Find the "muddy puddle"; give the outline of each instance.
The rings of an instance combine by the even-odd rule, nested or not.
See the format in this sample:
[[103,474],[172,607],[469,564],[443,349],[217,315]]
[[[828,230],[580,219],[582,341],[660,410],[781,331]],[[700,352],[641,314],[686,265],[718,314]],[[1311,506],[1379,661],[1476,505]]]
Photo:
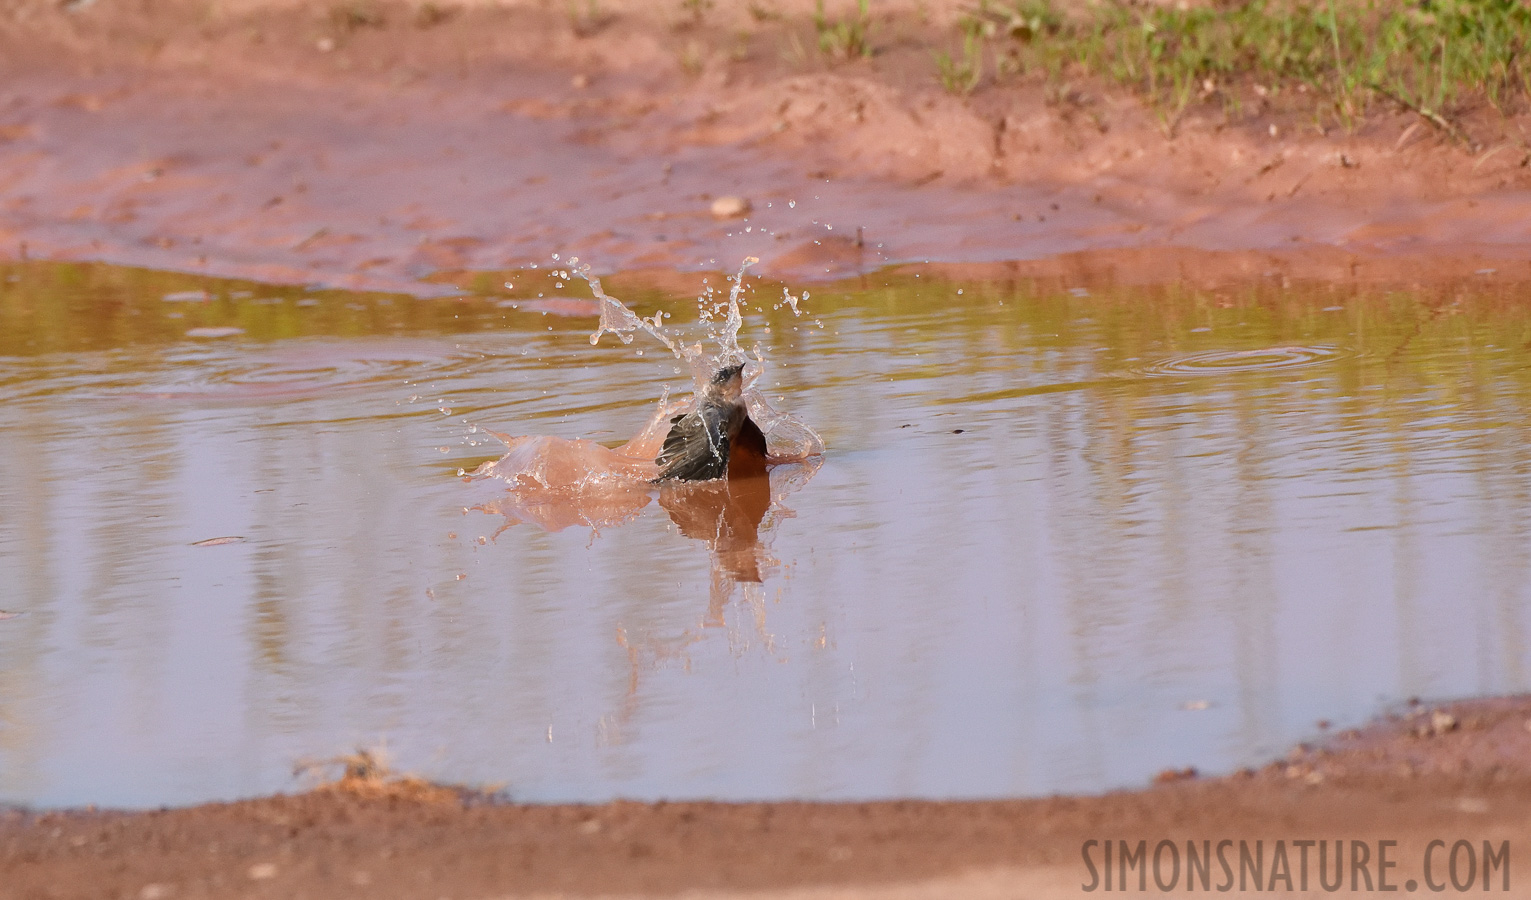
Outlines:
[[[461,478],[505,451],[485,429],[619,446],[650,421],[662,391],[687,392],[690,378],[657,342],[589,342],[596,323],[585,284],[544,271],[514,274],[515,290],[431,299],[283,288],[103,266],[30,264],[0,268],[0,800],[42,805],[158,806],[297,789],[294,766],[361,747],[386,747],[395,767],[446,781],[505,786],[516,799],[993,797],[1133,787],[1169,767],[1215,772],[1264,761],[1319,730],[1359,722],[1399,699],[1530,690],[1531,312],[1519,287],[1483,282],[1409,291],[1261,281],[1210,290],[1035,282],[961,283],[894,273],[811,289],[794,316],[777,285],[751,280],[740,346],[760,349],[762,394],[823,436],[823,457],[774,467],[766,484],[680,500],[640,483],[597,504],[541,503],[494,478]],[[605,287],[645,317],[666,309],[684,329],[705,276],[686,296],[611,277]]]

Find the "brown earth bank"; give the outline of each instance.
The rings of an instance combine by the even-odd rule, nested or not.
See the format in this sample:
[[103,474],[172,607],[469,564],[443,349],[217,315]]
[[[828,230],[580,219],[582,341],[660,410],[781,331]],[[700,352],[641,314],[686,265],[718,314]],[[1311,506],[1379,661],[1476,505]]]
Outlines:
[[[779,803],[611,803],[602,805],[520,806],[405,779],[352,778],[303,794],[156,812],[11,812],[0,816],[0,894],[8,898],[356,897],[459,898],[583,896],[1053,898],[1105,892],[1105,842],[1112,843],[1112,890],[1170,893],[1227,889],[1235,895],[1320,896],[1336,883],[1335,841],[1343,841],[1345,896],[1368,896],[1444,885],[1452,893],[1488,893],[1525,897],[1523,856],[1531,846],[1531,696],[1410,706],[1363,729],[1331,735],[1260,769],[1209,780],[1168,771],[1149,789],[1096,796],[971,802]],[[1188,886],[1191,850],[1208,859],[1213,863]],[[1149,850],[1148,866],[1137,863],[1139,841]],[[1122,881],[1123,846],[1131,863]]]
[[[1325,276],[1429,277],[1442,266],[1456,275],[1519,261],[1531,238],[1531,115],[1468,109],[1456,118],[1470,145],[1403,108],[1380,105],[1350,130],[1325,124],[1299,103],[1272,100],[1253,84],[1217,88],[1248,93],[1237,116],[1208,95],[1169,126],[1143,99],[1097,81],[987,83],[967,97],[940,89],[931,56],[952,42],[959,2],[877,3],[871,22],[872,57],[839,63],[818,51],[809,3],[511,2],[487,5],[156,0],[0,1],[0,255],[99,260],[284,282],[427,291],[421,280],[469,270],[505,270],[577,254],[600,270],[733,268],[748,254],[775,276],[824,280],[904,262],[966,263],[1043,260],[1065,253],[1209,253],[1239,269],[1306,266]],[[748,199],[748,213],[719,218],[711,204],[726,195]]]

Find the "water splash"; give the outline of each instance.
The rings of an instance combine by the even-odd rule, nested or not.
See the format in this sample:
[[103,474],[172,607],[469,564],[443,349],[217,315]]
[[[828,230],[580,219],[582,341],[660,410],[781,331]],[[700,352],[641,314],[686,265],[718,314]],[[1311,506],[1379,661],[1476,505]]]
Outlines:
[[[705,543],[710,559],[709,603],[702,627],[720,626],[737,587],[757,612],[757,627],[767,648],[771,641],[764,628],[765,577],[778,564],[768,549],[778,521],[793,516],[783,501],[816,473],[824,446],[818,434],[790,414],[775,408],[755,386],[767,365],[759,345],[746,354],[739,341],[744,322],[745,273],[758,260],[748,257],[733,277],[725,304],[716,303],[710,286],[699,301],[700,340],[693,340],[665,324],[663,311],[644,319],[605,291],[589,266],[572,257],[569,272],[587,281],[600,308],[598,327],[589,339],[594,346],[608,333],[627,346],[641,333],[655,340],[688,366],[697,390],[723,365],[745,365],[744,396],[750,415],[766,436],[769,462],[777,465],[768,475],[697,483],[651,484],[659,469],[655,462],[674,416],[694,408],[695,395],[673,402],[666,387],[646,425],[631,440],[613,449],[591,440],[570,440],[546,435],[513,436],[478,427],[507,446],[505,455],[474,470],[473,480],[495,478],[509,482],[512,487],[472,509],[504,518],[494,537],[523,521],[553,533],[575,525],[596,533],[636,519],[657,505],[684,536]],[[636,662],[650,643],[641,638],[627,647]],[[800,315],[796,299],[786,292],[783,303]]]
[[[751,417],[766,436],[772,462],[803,460],[823,454],[824,441],[813,429],[795,417],[775,407],[756,386],[767,365],[759,345],[747,354],[738,341],[744,322],[742,298],[747,270],[760,261],[755,257],[746,257],[733,277],[724,309],[708,309],[706,303],[712,289],[700,301],[704,342],[688,343],[664,324],[662,311],[647,320],[604,292],[598,277],[592,274],[590,265],[575,257],[570,260],[573,273],[587,282],[601,307],[599,325],[589,340],[595,346],[604,334],[614,334],[623,344],[630,344],[639,331],[655,339],[688,366],[695,391],[700,389],[720,367],[736,364],[744,365],[744,396]],[[784,289],[784,303],[800,316],[799,300]],[[688,400],[663,416],[689,411],[692,403]]]
[[[576,504],[590,500],[591,510],[561,510],[551,520],[540,514],[521,516],[522,520],[616,524],[627,519],[637,497],[629,497],[618,513],[608,508],[611,491],[630,493],[628,486],[647,483],[659,474],[654,461],[662,447],[671,417],[694,409],[695,395],[672,401],[666,387],[646,425],[628,442],[614,449],[590,440],[571,440],[549,436],[516,436],[483,429],[507,446],[504,457],[482,465],[471,474],[474,479],[497,478],[537,494],[532,503],[539,509],[563,497]],[[709,307],[711,288],[702,298],[700,340],[689,340],[677,329],[666,326],[662,310],[648,319],[636,314],[619,299],[607,294],[589,265],[575,257],[568,260],[569,274],[587,282],[600,308],[598,326],[589,338],[593,346],[607,333],[630,345],[640,333],[653,339],[688,366],[695,391],[705,384],[721,366],[744,364],[744,397],[749,413],[766,438],[770,463],[802,462],[822,455],[824,442],[813,429],[790,414],[775,407],[756,386],[767,364],[759,345],[747,354],[740,344],[746,271],[759,260],[747,257],[731,280],[726,303]],[[797,300],[788,293],[783,300],[798,314]]]
[[[595,346],[604,334],[613,334],[624,344],[630,344],[639,330],[653,337],[689,366],[694,384],[700,388],[719,368],[733,364],[748,364],[749,360],[738,344],[738,335],[743,323],[741,300],[745,271],[760,260],[747,256],[733,278],[722,326],[712,326],[713,311],[703,308],[701,316],[707,336],[717,349],[709,353],[702,342],[687,344],[663,325],[664,312],[657,312],[650,320],[640,317],[619,300],[605,293],[598,277],[592,274],[590,265],[571,258],[572,271],[587,282],[601,307],[598,327],[589,340]],[[747,365],[746,377],[751,376]]]

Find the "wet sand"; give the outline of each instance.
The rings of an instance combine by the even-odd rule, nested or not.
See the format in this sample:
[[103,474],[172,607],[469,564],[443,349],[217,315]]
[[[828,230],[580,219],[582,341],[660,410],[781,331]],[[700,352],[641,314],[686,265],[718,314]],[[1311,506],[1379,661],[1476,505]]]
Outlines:
[[[1474,155],[1412,114],[1380,112],[1351,132],[1320,133],[1310,111],[1251,101],[1243,118],[1228,120],[1213,99],[1192,106],[1170,136],[1143,102],[1101,84],[1080,83],[1061,99],[1040,85],[987,86],[965,99],[941,91],[930,63],[957,5],[888,6],[874,27],[875,57],[833,65],[812,50],[813,28],[800,11],[758,21],[740,8],[714,10],[698,26],[663,4],[606,5],[594,24],[555,5],[428,9],[374,4],[299,11],[262,4],[89,5],[70,13],[39,2],[14,2],[0,33],[0,255],[81,258],[281,282],[422,291],[421,278],[437,282],[579,254],[601,271],[731,269],[747,254],[762,258],[761,273],[800,280],[834,278],[899,262],[987,263],[1126,252],[1129,270],[1168,247],[1218,259],[1213,269],[1297,268],[1315,277],[1425,277],[1527,266],[1518,253],[1531,237],[1528,118],[1480,112],[1462,121],[1483,149]],[[748,215],[719,220],[710,205],[725,194],[748,199]]]
[[[807,281],[926,261],[964,271],[1152,281],[1249,276],[1432,281],[1465,277],[1525,277],[1531,191],[1523,118],[1468,120],[1484,151],[1471,155],[1409,114],[1379,115],[1351,134],[1319,134],[1300,113],[1274,109],[1230,125],[1209,109],[1193,110],[1170,139],[1138,101],[1092,84],[1050,99],[1040,87],[1004,87],[959,100],[939,91],[930,75],[928,31],[948,21],[956,4],[929,4],[930,22],[892,4],[874,60],[838,66],[792,54],[792,38],[812,40],[799,3],[762,22],[731,8],[689,25],[673,8],[609,3],[594,18],[544,6],[380,8],[382,17],[259,5],[57,5],[13,0],[0,10],[0,256],[96,260],[267,280],[418,292],[573,252],[603,271],[726,269],[753,253],[773,276]],[[1400,884],[1433,838],[1525,842],[1531,786],[1531,700],[1485,700],[1393,721],[1243,776],[1174,780],[1136,794],[976,803],[694,804],[516,807],[434,790],[349,785],[293,796],[151,813],[8,813],[0,821],[0,895],[19,897],[738,895],[795,897],[1076,896],[1090,879],[1079,855],[1082,840],[1397,839]],[[716,219],[710,203],[726,193],[751,200],[749,218]]]
[[[1093,881],[1082,852],[1087,840],[1135,843],[1232,841],[1233,877],[1212,865],[1212,888],[1239,876],[1238,842],[1263,841],[1262,894],[1317,897],[1321,892],[1315,850],[1304,892],[1295,841],[1346,841],[1347,889],[1352,842],[1366,842],[1374,890],[1345,891],[1347,896],[1381,896],[1384,876],[1396,891],[1412,879],[1425,891],[1423,862],[1433,840],[1470,841],[1478,859],[1474,893],[1481,889],[1485,840],[1494,855],[1509,841],[1511,892],[1496,865],[1491,888],[1513,897],[1521,872],[1516,858],[1531,835],[1523,812],[1531,798],[1531,697],[1407,708],[1361,731],[1340,733],[1258,770],[1210,780],[1165,773],[1159,784],[1140,792],[1016,801],[738,804],[620,802],[589,806],[518,806],[412,782],[344,781],[304,794],[138,814],[85,811],[0,815],[0,881],[7,897],[459,897],[649,896],[813,898],[1076,897]],[[1437,848],[1431,857],[1431,883],[1449,883],[1448,852]],[[1277,840],[1291,856],[1290,884],[1276,875]],[[1397,867],[1378,871],[1381,841],[1398,842],[1385,851]],[[1167,852],[1158,877],[1171,880]],[[1465,854],[1456,877],[1466,880]],[[1104,864],[1098,844],[1090,860]]]

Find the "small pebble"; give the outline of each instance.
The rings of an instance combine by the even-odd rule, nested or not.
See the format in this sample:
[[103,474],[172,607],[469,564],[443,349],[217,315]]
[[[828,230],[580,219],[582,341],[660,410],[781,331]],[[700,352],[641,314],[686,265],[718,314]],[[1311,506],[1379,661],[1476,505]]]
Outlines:
[[749,199],[734,195],[725,195],[717,198],[711,203],[711,211],[714,216],[721,219],[739,217],[747,214],[753,209]]

